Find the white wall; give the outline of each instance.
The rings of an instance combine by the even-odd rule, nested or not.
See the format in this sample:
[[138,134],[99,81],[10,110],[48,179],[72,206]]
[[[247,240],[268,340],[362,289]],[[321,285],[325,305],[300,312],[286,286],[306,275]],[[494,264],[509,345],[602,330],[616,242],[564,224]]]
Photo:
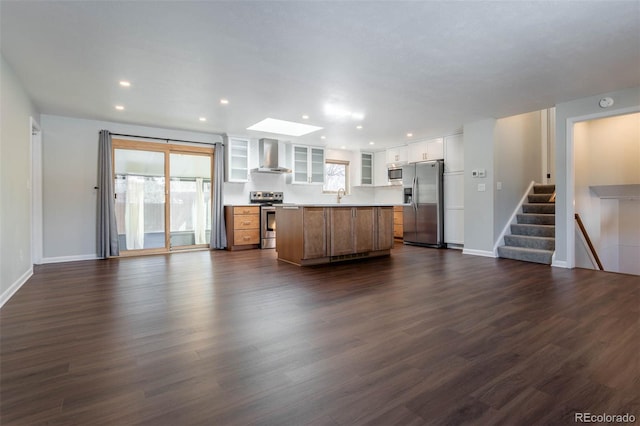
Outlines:
[[[611,116],[640,111],[640,86],[615,92],[596,95],[556,105],[556,189],[557,193],[556,202],[556,251],[553,264],[557,266],[570,267],[573,263],[573,258],[569,259],[569,251],[568,246],[574,242],[574,216],[566,214],[574,201],[573,190],[573,184],[568,185],[573,179],[573,167],[567,167],[568,159],[573,159],[573,145],[572,136],[574,123],[606,116]],[[614,100],[614,105],[606,110],[599,107],[599,100],[606,95]]]
[[44,244],[43,262],[50,262],[96,258],[96,194],[98,151],[98,132],[103,129],[118,133],[215,143],[222,140],[218,135],[132,125],[42,114],[41,125],[43,136],[43,186]]
[[[640,215],[634,215],[638,210],[639,200],[601,199],[589,186],[633,184],[640,184],[640,114],[636,113],[581,122],[574,125],[575,212],[579,214],[602,262],[605,270],[610,271],[630,273],[639,273],[640,269],[637,260],[640,256]],[[575,267],[592,268],[592,263],[584,256],[582,239],[576,239]]]
[[[531,181],[542,183],[542,139],[541,114],[546,114],[546,110],[528,113],[500,119],[496,121],[494,151],[494,171],[496,188],[494,202],[494,241],[497,240],[529,185]],[[498,182],[502,184],[502,190],[497,190]]]
[[39,115],[24,89],[17,76],[6,62],[4,58],[0,55],[0,170],[0,306],[32,275],[31,250],[31,132],[30,116],[39,121]]
[[[464,189],[464,253],[488,256],[493,256],[494,232],[494,149],[495,132],[497,123],[495,119],[488,119],[464,125],[464,150],[465,166]],[[486,169],[486,178],[473,178],[470,172],[474,169]],[[485,184],[485,191],[479,191],[478,185]]]
[[[248,195],[250,191],[278,191],[284,193],[284,201],[288,203],[334,203],[338,200],[336,194],[323,194],[322,185],[292,184],[288,183],[290,176],[285,174],[251,173],[249,183],[225,183],[224,204],[245,204],[249,202]],[[351,184],[350,193],[343,199],[343,203],[374,203],[376,189],[372,187],[357,186],[356,180],[357,176],[356,169],[360,164],[357,158],[358,153],[354,151],[327,149],[324,154],[326,159],[349,161],[350,165],[350,180]],[[248,166],[255,169],[258,165],[258,140],[251,140],[250,146],[252,163]]]

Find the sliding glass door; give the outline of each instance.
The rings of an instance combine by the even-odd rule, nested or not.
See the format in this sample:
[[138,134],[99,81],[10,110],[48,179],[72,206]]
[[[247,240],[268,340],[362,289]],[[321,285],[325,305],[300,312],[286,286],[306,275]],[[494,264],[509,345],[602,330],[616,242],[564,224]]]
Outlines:
[[207,156],[182,153],[170,153],[170,247],[175,248],[205,245],[209,243],[211,228],[211,158]]
[[212,150],[203,148],[117,140],[113,140],[113,156],[116,199],[116,219],[120,249],[124,255],[166,252],[175,249],[195,248],[208,246],[211,229],[211,194]]

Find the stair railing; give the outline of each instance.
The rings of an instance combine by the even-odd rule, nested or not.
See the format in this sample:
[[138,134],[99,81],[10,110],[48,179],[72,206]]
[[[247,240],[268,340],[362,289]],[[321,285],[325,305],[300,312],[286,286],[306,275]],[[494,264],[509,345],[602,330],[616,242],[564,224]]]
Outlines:
[[605,271],[590,238],[586,229],[579,215],[580,214],[575,213],[575,218],[577,222],[579,228],[587,244],[591,254],[595,260],[600,271]]

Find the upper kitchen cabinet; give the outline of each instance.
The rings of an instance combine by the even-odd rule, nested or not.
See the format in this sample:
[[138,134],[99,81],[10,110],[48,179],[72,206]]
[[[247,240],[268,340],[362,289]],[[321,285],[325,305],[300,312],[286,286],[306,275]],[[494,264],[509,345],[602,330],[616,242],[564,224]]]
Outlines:
[[387,165],[394,166],[401,165],[406,163],[408,158],[408,149],[406,145],[402,145],[404,146],[400,146],[388,149],[386,152],[387,156]]
[[249,139],[238,138],[234,137],[229,137],[226,142],[226,158],[227,162],[226,173],[227,182],[249,182]]
[[367,186],[373,185],[373,179],[374,161],[373,152],[360,152],[360,179],[358,179],[358,185]]
[[464,170],[464,152],[463,135],[460,134],[444,137],[444,157],[445,161],[444,166],[445,167],[444,172],[459,172]]
[[303,184],[322,184],[324,181],[324,169],[325,157],[324,148],[308,146],[293,145],[293,164],[292,183]]
[[443,159],[444,158],[443,137],[430,140],[412,143],[408,145],[408,162],[411,163]]

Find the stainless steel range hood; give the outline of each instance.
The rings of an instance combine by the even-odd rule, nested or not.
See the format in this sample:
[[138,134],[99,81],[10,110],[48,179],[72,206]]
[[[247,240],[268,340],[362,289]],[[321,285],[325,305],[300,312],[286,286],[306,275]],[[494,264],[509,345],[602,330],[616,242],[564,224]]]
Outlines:
[[285,151],[283,143],[274,139],[263,138],[259,140],[259,167],[251,170],[252,172],[265,173],[290,173],[291,169],[285,167]]

